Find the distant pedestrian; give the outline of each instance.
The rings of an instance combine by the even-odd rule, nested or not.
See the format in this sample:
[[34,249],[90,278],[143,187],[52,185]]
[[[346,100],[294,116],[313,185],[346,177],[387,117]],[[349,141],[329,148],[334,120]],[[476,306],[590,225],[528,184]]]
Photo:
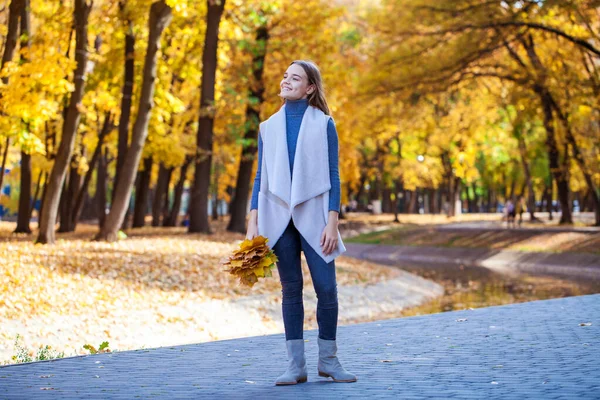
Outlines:
[[507,223],[507,228],[510,228],[511,224],[512,224],[513,229],[515,227],[515,223],[516,211],[515,206],[512,200],[510,199],[509,199],[506,204],[505,209],[505,215]]

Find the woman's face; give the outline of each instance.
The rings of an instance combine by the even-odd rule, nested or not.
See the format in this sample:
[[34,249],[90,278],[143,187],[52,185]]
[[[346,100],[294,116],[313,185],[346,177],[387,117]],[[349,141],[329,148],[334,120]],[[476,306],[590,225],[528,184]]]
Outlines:
[[279,95],[286,100],[297,100],[307,98],[308,95],[314,91],[314,84],[309,84],[307,74],[300,65],[292,64],[288,68],[284,74],[282,81],[280,83],[280,88],[281,90]]

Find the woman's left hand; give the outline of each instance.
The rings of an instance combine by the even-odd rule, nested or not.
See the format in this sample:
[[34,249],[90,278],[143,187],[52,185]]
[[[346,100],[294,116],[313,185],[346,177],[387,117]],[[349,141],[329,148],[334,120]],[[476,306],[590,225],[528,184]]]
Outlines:
[[337,222],[330,219],[322,233],[320,243],[323,250],[324,255],[328,255],[332,253],[336,248],[338,244],[338,235]]

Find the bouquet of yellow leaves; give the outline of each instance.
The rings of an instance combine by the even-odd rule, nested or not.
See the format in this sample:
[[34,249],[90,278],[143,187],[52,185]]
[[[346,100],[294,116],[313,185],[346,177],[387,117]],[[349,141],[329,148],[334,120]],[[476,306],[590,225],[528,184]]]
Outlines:
[[240,278],[240,283],[251,287],[257,282],[259,277],[272,277],[271,270],[275,263],[278,259],[274,253],[267,245],[268,239],[261,235],[242,241],[239,249],[234,251],[223,264],[228,269],[224,270]]

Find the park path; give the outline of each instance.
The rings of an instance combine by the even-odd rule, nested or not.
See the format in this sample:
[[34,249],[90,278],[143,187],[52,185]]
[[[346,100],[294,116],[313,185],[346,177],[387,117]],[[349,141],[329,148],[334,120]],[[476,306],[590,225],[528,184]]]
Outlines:
[[308,399],[339,398],[438,399],[442,398],[475,399],[489,398],[498,399],[597,399],[600,392],[600,295],[582,296],[420,316],[339,327],[339,357],[349,370],[357,374],[358,382],[351,384],[336,384],[316,375],[317,348],[315,330],[305,334],[309,372],[309,383],[287,387],[275,387],[272,383],[285,366],[285,342],[282,334],[207,343],[76,357],[45,362],[0,367],[0,399],[133,399],[137,398],[226,399]]
[[375,244],[346,243],[346,256],[367,260],[389,265],[401,265],[409,263],[415,263],[444,266],[451,265],[460,265],[477,266],[491,269],[497,272],[510,274],[521,273],[549,275],[585,279],[600,280],[600,255],[591,253],[562,253],[526,252],[503,250],[494,250],[483,248],[462,248],[384,245]]

